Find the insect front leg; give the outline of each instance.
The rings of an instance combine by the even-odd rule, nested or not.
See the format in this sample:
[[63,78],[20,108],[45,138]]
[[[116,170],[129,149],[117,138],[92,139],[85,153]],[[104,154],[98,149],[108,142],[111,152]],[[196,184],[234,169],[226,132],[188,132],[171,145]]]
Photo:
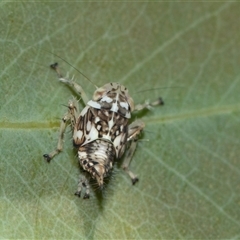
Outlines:
[[122,167],[125,172],[129,175],[132,181],[132,184],[134,184],[139,180],[135,174],[131,171],[130,172],[129,166],[137,146],[137,141],[141,132],[145,126],[144,122],[140,121],[141,120],[137,120],[135,121],[129,125],[128,135],[127,140],[130,144],[130,145],[127,151],[126,156],[123,162]]
[[74,81],[73,82],[73,77],[72,79],[68,79],[68,76],[64,77],[63,76],[60,71],[58,65],[58,63],[53,63],[55,64],[51,64],[50,67],[55,70],[58,76],[59,80],[60,81],[72,87],[81,97],[85,105],[87,105],[87,103],[89,100],[85,92],[81,86]]
[[64,116],[62,119],[60,126],[60,132],[56,149],[52,151],[52,152],[48,154],[44,154],[43,157],[48,161],[46,162],[50,162],[52,158],[61,152],[63,148],[63,144],[64,134],[67,126],[70,122],[70,124],[73,131],[73,128],[76,123],[76,121],[78,114],[77,100],[75,99],[71,100],[70,99],[68,106],[68,111]]
[[162,105],[164,105],[164,102],[162,98],[160,96],[157,100],[150,103],[148,102],[143,103],[145,104],[139,104],[135,106],[134,111],[140,111],[144,109],[150,109],[155,106]]

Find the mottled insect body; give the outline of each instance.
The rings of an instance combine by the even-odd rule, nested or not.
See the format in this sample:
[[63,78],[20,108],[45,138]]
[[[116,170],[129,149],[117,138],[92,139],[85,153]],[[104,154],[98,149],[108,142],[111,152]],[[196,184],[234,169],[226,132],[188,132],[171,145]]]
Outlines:
[[112,169],[114,160],[116,158],[120,158],[123,154],[125,150],[127,140],[128,128],[128,122],[131,115],[131,111],[134,107],[132,98],[128,95],[128,90],[123,86],[117,83],[109,83],[98,89],[95,92],[92,100],[88,101],[87,106],[82,111],[75,124],[73,134],[73,143],[78,149],[78,156],[80,163],[84,170],[88,171],[91,175],[91,176],[97,180],[99,187],[102,187],[104,177],[106,177],[108,172]]
[[[68,109],[68,113],[63,117],[60,129],[60,135],[57,147],[54,151],[49,154],[44,154],[45,158],[48,162],[63,149],[63,136],[68,122],[71,123],[73,134],[73,145],[78,149],[78,157],[80,165],[89,175],[80,179],[77,192],[75,194],[79,196],[81,195],[82,188],[86,188],[84,198],[89,198],[89,177],[96,180],[100,189],[103,187],[104,179],[111,171],[114,165],[114,161],[122,157],[126,151],[126,155],[122,167],[130,176],[134,185],[139,179],[128,168],[137,144],[138,137],[145,125],[142,121],[138,120],[128,124],[131,118],[131,114],[134,110],[134,103],[128,92],[128,89],[119,83],[109,83],[99,88],[95,91],[91,100],[88,99],[81,86],[76,83],[71,79],[63,78],[58,69],[57,64],[50,65],[57,71],[60,81],[70,85],[81,95],[83,100],[86,105],[84,109],[79,114],[76,100],[69,101]],[[163,101],[160,97],[156,102],[149,104],[137,105],[135,110],[140,110],[144,108],[148,108],[155,105],[162,105]]]

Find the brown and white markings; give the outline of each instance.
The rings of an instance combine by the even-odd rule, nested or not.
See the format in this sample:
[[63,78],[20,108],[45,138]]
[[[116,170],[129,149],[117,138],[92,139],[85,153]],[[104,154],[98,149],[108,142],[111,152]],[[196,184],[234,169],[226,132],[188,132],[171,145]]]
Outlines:
[[86,106],[79,114],[78,105],[76,99],[70,100],[68,104],[68,111],[62,119],[60,127],[60,135],[58,141],[57,148],[49,154],[43,154],[44,158],[49,162],[55,156],[63,150],[63,139],[66,126],[70,123],[73,135],[73,145],[78,149],[78,160],[85,173],[84,177],[80,178],[77,190],[75,194],[80,197],[82,189],[85,188],[84,199],[89,198],[90,191],[89,188],[89,182],[90,178],[95,179],[100,189],[102,189],[104,182],[104,178],[110,173],[113,168],[114,162],[122,157],[125,152],[126,152],[122,167],[128,174],[134,185],[138,180],[137,176],[128,169],[135,150],[137,146],[137,141],[139,136],[145,125],[141,120],[136,120],[131,123],[131,112],[137,111],[157,105],[164,105],[161,98],[154,102],[135,106],[133,100],[129,94],[127,88],[118,83],[109,83],[99,88],[95,91],[91,100],[89,100],[82,87],[71,79],[65,78],[60,74],[57,63],[50,65],[57,73],[60,81],[71,86],[81,97]]

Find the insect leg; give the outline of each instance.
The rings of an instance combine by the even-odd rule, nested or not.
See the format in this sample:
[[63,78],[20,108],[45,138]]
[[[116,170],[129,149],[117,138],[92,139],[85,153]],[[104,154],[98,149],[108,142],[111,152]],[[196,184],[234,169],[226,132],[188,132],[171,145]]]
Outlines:
[[48,161],[46,162],[50,162],[52,158],[61,152],[63,148],[63,141],[64,135],[66,128],[70,121],[71,126],[72,130],[74,126],[75,125],[78,114],[77,101],[76,99],[72,99],[74,100],[70,100],[68,106],[68,111],[64,116],[62,119],[60,126],[60,132],[58,140],[57,148],[50,153],[48,154],[44,154],[43,157]]
[[162,98],[160,96],[156,101],[149,103],[150,102],[146,102],[143,104],[137,104],[134,109],[134,111],[140,111],[144,109],[151,109],[153,106],[164,105],[164,102]]
[[[122,167],[125,172],[129,175],[131,179],[133,184],[134,184],[139,180],[135,174],[129,170],[129,166],[137,146],[137,141],[141,132],[145,126],[144,122],[140,121],[141,120],[136,120],[129,125],[127,141],[131,144],[130,145],[126,153],[126,156],[123,162]],[[141,104],[136,105],[134,111],[140,111],[144,109],[149,109],[154,106],[160,105],[164,105],[164,103],[161,97],[155,101],[150,103],[148,102]]]
[[137,120],[135,121],[129,125],[129,129],[127,141],[131,144],[130,145],[127,151],[126,156],[123,162],[122,167],[125,172],[129,175],[132,181],[132,184],[134,184],[139,180],[135,174],[129,170],[129,166],[137,146],[137,142],[139,135],[145,126],[144,122],[140,121],[141,120]]
[[76,196],[80,197],[81,195],[82,188],[86,188],[86,189],[83,199],[88,199],[90,196],[90,192],[88,180],[84,177],[82,177],[84,178],[80,177],[78,185],[78,188],[76,192],[75,193]]
[[82,87],[80,85],[73,81],[73,77],[72,79],[68,79],[68,76],[64,77],[63,76],[60,71],[58,65],[58,63],[53,63],[55,64],[51,64],[50,67],[55,70],[58,76],[59,80],[60,81],[72,87],[81,97],[85,105],[86,105],[89,100],[89,99],[86,94]]

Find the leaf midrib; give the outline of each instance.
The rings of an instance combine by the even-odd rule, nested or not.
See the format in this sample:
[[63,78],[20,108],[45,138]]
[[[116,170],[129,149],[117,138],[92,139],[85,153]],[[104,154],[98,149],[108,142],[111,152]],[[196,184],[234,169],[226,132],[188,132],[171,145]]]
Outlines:
[[192,119],[196,119],[198,118],[214,116],[221,115],[226,115],[230,114],[234,112],[239,112],[240,110],[240,104],[236,104],[234,105],[229,105],[214,107],[199,109],[198,109],[194,111],[189,111],[178,114],[171,115],[158,117],[149,117],[148,120],[148,124],[154,124],[171,123],[177,121]]
[[[194,111],[189,111],[177,114],[163,116],[153,117],[147,117],[147,121],[148,125],[151,124],[160,124],[173,123],[171,122],[186,120],[191,119],[195,119],[205,117],[230,114],[234,112],[239,112],[240,110],[240,104],[237,104],[233,105],[229,105],[214,107],[199,109],[198,109]],[[58,121],[36,122],[32,121],[26,122],[16,122],[4,121],[0,122],[0,129],[48,129],[59,128],[59,119]]]

